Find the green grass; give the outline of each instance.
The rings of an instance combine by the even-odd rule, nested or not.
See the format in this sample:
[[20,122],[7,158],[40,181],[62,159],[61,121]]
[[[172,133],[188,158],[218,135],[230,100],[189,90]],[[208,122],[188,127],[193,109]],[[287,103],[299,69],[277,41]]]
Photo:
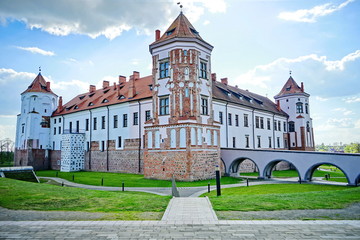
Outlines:
[[[84,171],[67,173],[69,172],[60,172],[52,170],[46,171],[36,171],[37,176],[52,177],[56,177],[56,172],[58,172],[58,177],[71,181],[74,174],[74,179],[76,183],[101,186],[101,179],[104,178],[104,186],[109,186],[120,187],[124,181],[125,187],[171,187],[171,181],[159,180],[145,179],[143,175],[135,174],[116,173],[98,172],[86,172]],[[207,180],[191,182],[176,182],[177,187],[185,187],[206,186],[210,182],[211,186],[216,184],[215,179]],[[241,179],[229,177],[221,177],[221,184],[233,184],[241,182]]]
[[155,212],[159,213],[164,212],[171,197],[169,196],[160,196],[148,193],[132,192],[120,192],[100,191],[83,189],[57,186],[38,183],[33,183],[4,178],[0,178],[0,206],[9,209],[38,210],[52,211],[56,210],[69,211],[101,212],[119,214],[128,217],[128,220],[135,219],[139,219],[139,216],[145,212]]
[[310,209],[328,209],[343,208],[352,203],[360,202],[360,188],[340,186],[320,185],[298,184],[268,184],[264,185],[258,185],[247,187],[242,187],[222,189],[222,194],[220,197],[216,197],[216,192],[213,191],[202,195],[209,196],[213,206],[216,211],[253,211],[268,210],[266,211],[281,210]]

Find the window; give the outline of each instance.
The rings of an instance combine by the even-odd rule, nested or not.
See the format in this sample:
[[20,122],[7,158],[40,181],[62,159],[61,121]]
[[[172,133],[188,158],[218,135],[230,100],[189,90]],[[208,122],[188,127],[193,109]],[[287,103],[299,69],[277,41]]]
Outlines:
[[127,127],[128,124],[127,123],[128,118],[127,114],[123,114],[123,127]]
[[208,115],[208,99],[206,98],[201,98],[201,114],[204,115]]
[[256,128],[259,128],[260,125],[260,121],[258,120],[260,120],[258,116],[256,116],[255,119]]
[[79,126],[79,121],[76,121],[76,133],[79,133],[79,129],[80,131]]
[[257,136],[258,143],[257,146],[259,148],[261,148],[261,136]]
[[290,121],[289,124],[289,132],[295,132],[295,123],[292,121]]
[[90,149],[90,142],[87,142],[86,148],[87,146],[86,150],[89,151]]
[[138,116],[138,112],[134,112],[133,115],[133,125],[138,125],[138,119],[139,121]]
[[61,134],[61,127],[59,125],[58,130],[58,134]]
[[208,79],[207,78],[207,63],[205,62],[200,62],[200,78]]
[[103,152],[105,149],[105,141],[101,141],[101,149],[99,149]]
[[56,127],[54,127],[54,135],[56,135]]
[[307,132],[310,132],[310,126],[309,121],[307,121],[306,126]]
[[283,131],[286,132],[286,122],[283,122]]
[[233,137],[233,148],[237,147],[236,146],[236,137]]
[[103,129],[105,129],[105,122],[106,124],[105,120],[105,116],[102,116],[102,120],[101,127]]
[[237,115],[235,115],[235,126],[237,126],[238,128],[239,124],[239,116]]
[[305,106],[305,113],[308,114],[308,103],[306,103]]
[[147,121],[151,119],[151,117],[150,112],[151,114],[150,110],[146,110],[148,111],[145,111],[145,121]]
[[89,119],[86,119],[85,126],[86,131],[89,131]]
[[278,121],[278,131],[281,131],[281,121]]
[[122,147],[122,137],[120,136],[118,136],[118,146],[117,144],[118,148],[120,148]]
[[170,77],[169,76],[169,62],[167,61],[163,62],[161,62],[160,65],[160,78]]
[[95,116],[93,119],[94,127],[93,125],[93,130],[97,130],[97,119]]
[[280,137],[277,137],[277,147],[280,148]]
[[271,130],[271,123],[270,118],[267,118],[267,129],[270,130]]
[[299,102],[297,103],[296,104],[296,112],[299,113],[303,113],[303,103]]
[[160,115],[168,115],[169,113],[169,98],[167,97],[165,98],[160,98]]
[[185,57],[186,55],[187,57],[187,50],[185,50],[183,52]]
[[249,135],[245,135],[245,140],[246,146],[244,147],[249,148]]
[[69,132],[72,133],[72,122],[69,122]]
[[261,129],[264,129],[264,118],[262,117],[260,117],[260,125]]
[[231,126],[232,124],[232,114],[230,113],[228,113],[228,125]]
[[22,133],[24,133],[25,128],[25,124],[22,124]]
[[277,120],[274,120],[274,130],[277,131]]
[[53,148],[51,149],[55,150],[55,141],[53,141]]
[[223,112],[219,112],[219,120],[220,124],[223,124]]
[[244,127],[248,127],[249,126],[248,123],[248,114],[244,114]]
[[56,124],[56,119],[54,119],[54,124]]
[[272,141],[271,137],[268,137],[269,141],[269,148],[273,147],[272,146],[271,141],[272,143]]
[[185,97],[189,97],[189,88],[185,88]]
[[59,118],[59,123],[61,123],[61,118]]
[[113,118],[113,128],[118,128],[118,115],[114,115]]

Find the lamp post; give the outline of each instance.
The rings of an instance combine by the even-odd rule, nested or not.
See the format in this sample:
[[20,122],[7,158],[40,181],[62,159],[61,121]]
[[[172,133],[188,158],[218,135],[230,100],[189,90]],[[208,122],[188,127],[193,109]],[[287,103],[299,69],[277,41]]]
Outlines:
[[216,178],[216,182],[217,196],[221,196],[220,180],[220,169],[218,165],[215,166]]

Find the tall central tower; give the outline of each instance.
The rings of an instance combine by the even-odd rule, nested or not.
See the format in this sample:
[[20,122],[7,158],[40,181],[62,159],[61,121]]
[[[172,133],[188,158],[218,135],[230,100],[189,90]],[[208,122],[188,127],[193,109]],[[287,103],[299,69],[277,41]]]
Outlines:
[[146,139],[144,159],[144,174],[146,178],[167,179],[175,178],[178,180],[191,181],[215,177],[215,167],[219,165],[219,127],[214,125],[213,117],[211,69],[211,52],[214,47],[204,41],[182,12],[160,38],[160,30],[156,30],[156,41],[149,46],[153,61],[152,81],[153,103],[153,118],[146,123],[145,131]]

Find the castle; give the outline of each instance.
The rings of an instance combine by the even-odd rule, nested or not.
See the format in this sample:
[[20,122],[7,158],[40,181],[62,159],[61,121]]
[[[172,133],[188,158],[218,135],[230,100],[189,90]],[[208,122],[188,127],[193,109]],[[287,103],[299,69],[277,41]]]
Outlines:
[[112,84],[104,80],[101,90],[90,84],[88,92],[80,94],[65,104],[51,89],[50,85],[40,73],[21,95],[21,111],[17,119],[15,166],[33,165],[35,169],[58,169],[62,171],[75,171],[79,170],[142,173],[146,178],[167,179],[174,177],[178,180],[190,181],[214,178],[215,168],[221,165],[220,150],[224,148],[314,150],[314,137],[309,108],[309,94],[305,92],[303,82],[300,87],[291,76],[275,98],[276,104],[266,97],[229,85],[227,78],[217,79],[216,74],[211,71],[211,54],[213,47],[202,38],[182,12],[161,37],[159,29],[155,33],[155,41],[148,46],[152,57],[152,75],[143,77],[136,71],[128,78],[119,75],[119,81]]

